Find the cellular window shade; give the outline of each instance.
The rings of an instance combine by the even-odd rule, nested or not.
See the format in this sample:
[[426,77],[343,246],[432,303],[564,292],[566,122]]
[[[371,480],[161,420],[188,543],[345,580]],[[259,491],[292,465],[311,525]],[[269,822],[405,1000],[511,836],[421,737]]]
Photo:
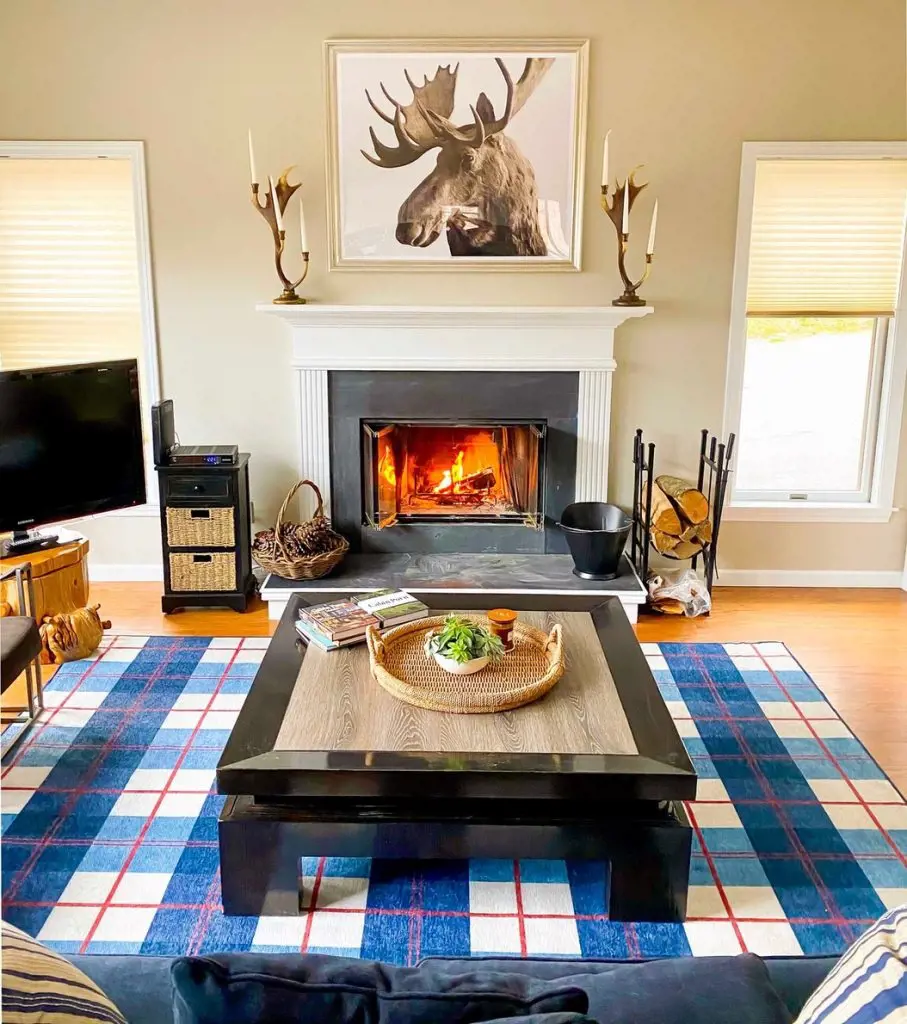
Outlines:
[[761,159],[756,164],[747,294],[748,316],[855,315],[887,316],[895,312],[904,246],[905,212],[907,208],[907,160],[879,159]]
[[11,369],[122,358],[142,358],[142,336],[131,161],[127,159],[0,158],[0,369]]

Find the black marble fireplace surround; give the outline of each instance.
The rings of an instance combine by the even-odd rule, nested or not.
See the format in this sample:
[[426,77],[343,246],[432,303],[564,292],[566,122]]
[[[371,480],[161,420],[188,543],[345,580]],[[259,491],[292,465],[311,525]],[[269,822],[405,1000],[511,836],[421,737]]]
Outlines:
[[[328,374],[331,475],[331,512],[335,527],[350,540],[352,551],[424,553],[546,553],[567,551],[563,537],[555,525],[564,507],[575,499],[578,392],[577,372],[333,371]],[[397,421],[434,419],[451,421],[542,420],[548,424],[544,452],[543,529],[536,529],[512,522],[466,522],[406,523],[379,530],[366,524],[364,516],[362,458],[362,421],[384,420]]]

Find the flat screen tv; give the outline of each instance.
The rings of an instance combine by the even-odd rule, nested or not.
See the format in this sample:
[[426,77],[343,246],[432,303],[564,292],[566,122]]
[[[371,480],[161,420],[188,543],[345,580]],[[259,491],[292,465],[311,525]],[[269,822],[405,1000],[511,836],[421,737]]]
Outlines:
[[0,531],[13,531],[15,540],[34,527],[142,504],[146,501],[143,444],[137,364],[135,359],[0,372]]

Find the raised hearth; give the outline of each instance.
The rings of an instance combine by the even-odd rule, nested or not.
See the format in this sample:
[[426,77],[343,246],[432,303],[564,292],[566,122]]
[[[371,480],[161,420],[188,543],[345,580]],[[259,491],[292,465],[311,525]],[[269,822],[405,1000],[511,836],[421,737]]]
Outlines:
[[292,593],[328,593],[340,597],[382,587],[399,587],[439,607],[442,594],[451,608],[478,607],[476,596],[487,592],[499,595],[586,596],[597,601],[608,596],[618,597],[631,623],[636,621],[638,607],[645,602],[645,591],[628,558],[623,557],[618,578],[608,581],[587,581],[574,575],[571,556],[560,554],[433,554],[364,553],[349,555],[334,573],[320,580],[296,581],[269,577],[261,589],[261,597],[268,603],[269,619],[279,619]]

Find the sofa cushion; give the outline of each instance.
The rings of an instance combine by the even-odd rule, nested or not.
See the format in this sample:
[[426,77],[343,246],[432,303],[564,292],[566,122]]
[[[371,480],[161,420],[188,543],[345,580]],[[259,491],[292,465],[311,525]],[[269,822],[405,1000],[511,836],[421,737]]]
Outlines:
[[2,992],[3,1020],[27,1022],[33,1024],[127,1024],[119,1010],[97,986],[71,963],[14,926],[2,922]]
[[498,1018],[493,1021],[486,1021],[481,1024],[598,1024],[594,1020],[586,1015],[568,1012],[556,1012],[554,1013],[542,1013],[516,1017]]
[[69,960],[89,977],[114,1001],[130,1024],[171,1024],[173,1017],[173,1002],[170,970],[173,958],[161,956],[120,954],[116,955],[87,954],[68,956]]
[[580,988],[567,984],[547,984],[526,976],[484,971],[480,967],[461,974],[443,974],[422,968],[397,968],[378,963],[323,956],[273,955],[247,953],[177,959],[172,966],[175,1024],[278,1024],[303,1021],[310,1024],[467,1024],[523,1015],[559,1011],[586,1012],[589,1000]]
[[[730,1006],[734,1007],[734,1024],[789,1024],[792,1015],[773,987],[764,962],[751,953],[734,957],[680,958],[642,962],[604,961],[505,960],[498,958],[479,961],[488,970],[505,970],[510,962],[514,971],[531,975],[550,984],[572,985],[584,990],[589,996],[588,1015],[601,1024],[623,1024],[636,1020],[664,1024],[712,1024],[730,1019],[723,1013]],[[423,960],[422,969],[431,967],[441,974],[459,972],[468,960]]]
[[554,1012],[528,1015],[524,1016],[503,1018],[497,1018],[493,1021],[486,1021],[481,1024],[598,1024],[594,1020],[586,1015],[568,1012]]
[[771,983],[792,1015],[796,1017],[810,996],[829,973],[839,959],[836,955],[824,955],[812,957],[797,956],[769,957],[764,959]]
[[845,952],[837,965],[808,1000],[797,1020],[797,1024],[869,1024],[876,1021],[893,1022],[907,1020],[907,903],[884,915]]

